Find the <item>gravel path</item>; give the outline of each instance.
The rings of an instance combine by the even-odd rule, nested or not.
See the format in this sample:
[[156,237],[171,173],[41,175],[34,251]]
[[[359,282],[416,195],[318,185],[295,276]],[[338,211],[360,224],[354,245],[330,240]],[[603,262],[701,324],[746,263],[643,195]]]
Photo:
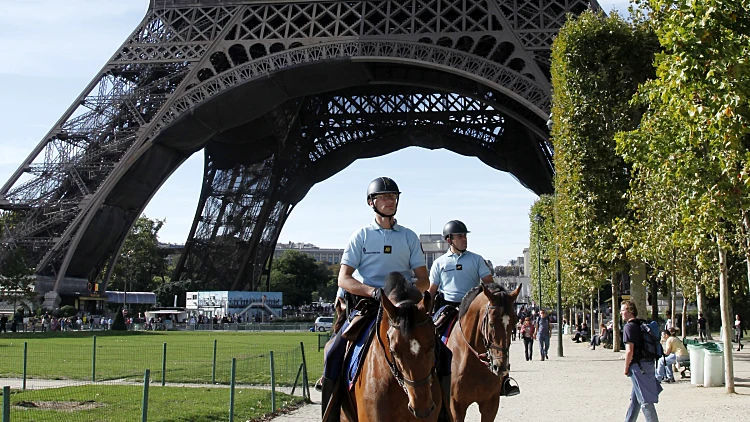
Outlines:
[[[577,344],[564,337],[564,358],[557,357],[557,338],[554,334],[550,351],[551,359],[543,362],[538,360],[538,344],[535,344],[535,359],[527,363],[523,358],[523,345],[521,341],[514,342],[511,348],[512,364],[512,375],[519,383],[522,393],[518,396],[501,399],[501,407],[495,421],[524,420],[545,420],[585,422],[623,421],[629,402],[631,383],[623,374],[622,353],[615,353],[610,349],[598,348],[594,351],[589,350],[587,344]],[[657,409],[661,421],[707,421],[722,420],[741,421],[750,419],[750,346],[739,352],[734,352],[734,362],[736,394],[728,395],[723,387],[706,388],[691,385],[689,378],[681,379],[677,373],[677,383],[665,384]],[[313,390],[313,400],[316,404],[307,405],[289,414],[274,418],[273,422],[307,422],[320,421],[319,394]],[[477,405],[472,405],[467,416],[467,421],[481,421]],[[316,374],[310,374],[312,380]]]

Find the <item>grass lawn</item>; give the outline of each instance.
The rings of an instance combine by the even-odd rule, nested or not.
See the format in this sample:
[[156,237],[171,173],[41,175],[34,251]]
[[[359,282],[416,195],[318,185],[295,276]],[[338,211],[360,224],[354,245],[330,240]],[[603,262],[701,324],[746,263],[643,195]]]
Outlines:
[[[161,381],[163,348],[166,342],[166,382],[211,383],[214,339],[217,343],[216,369],[215,378],[217,383],[230,383],[231,358],[237,358],[236,382],[242,384],[270,384],[270,351],[274,352],[276,380],[279,385],[291,385],[294,381],[301,362],[300,342],[304,343],[309,377],[315,381],[322,371],[322,352],[318,352],[317,333],[301,332],[288,333],[188,332],[121,332],[105,331],[96,333],[96,381],[121,379],[141,381],[146,368],[150,369],[153,380]],[[89,332],[68,332],[64,333],[19,333],[0,336],[0,354],[3,362],[0,366],[0,377],[21,377],[23,372],[23,343],[28,342],[27,365],[27,378],[92,380],[93,333]]]
[[[129,386],[95,385],[37,390],[11,393],[11,420],[18,421],[58,422],[63,421],[87,421],[129,422],[141,420],[142,386]],[[229,388],[202,388],[158,387],[149,388],[148,421],[187,421],[204,422],[229,419]],[[235,420],[245,421],[261,417],[271,411],[270,391],[247,389],[235,389]],[[277,410],[301,403],[301,398],[288,396],[277,392],[276,399]]]

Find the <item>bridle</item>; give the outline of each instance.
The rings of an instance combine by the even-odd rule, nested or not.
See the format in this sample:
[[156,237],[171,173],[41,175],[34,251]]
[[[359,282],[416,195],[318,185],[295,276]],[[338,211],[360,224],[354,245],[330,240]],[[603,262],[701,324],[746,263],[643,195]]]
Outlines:
[[499,368],[495,369],[490,365],[495,359],[495,355],[493,351],[501,352],[508,356],[510,347],[500,347],[492,343],[488,340],[489,324],[489,311],[500,308],[500,306],[489,305],[491,303],[488,298],[480,326],[480,332],[486,352],[482,354],[478,353],[471,345],[467,339],[462,328],[460,317],[457,322],[462,338],[470,350],[477,358],[481,362],[495,375],[499,377]]
[[[408,397],[407,385],[413,388],[430,382],[433,376],[436,372],[436,364],[434,363],[428,375],[420,380],[411,380],[405,377],[402,370],[399,369],[396,363],[396,358],[394,357],[392,362],[388,357],[388,352],[390,349],[390,341],[387,349],[380,335],[380,326],[383,315],[383,306],[381,305],[378,311],[376,323],[376,335],[380,344],[384,351],[384,357],[388,365],[393,376],[406,394]],[[407,406],[410,412],[416,417],[421,419],[428,418],[432,415],[436,407],[434,401],[426,416],[419,416],[409,403]],[[428,317],[423,320],[414,324],[414,328],[428,323],[432,323],[432,319]],[[389,327],[398,330],[401,328],[388,317]],[[407,301],[403,301],[394,305],[397,307]]]

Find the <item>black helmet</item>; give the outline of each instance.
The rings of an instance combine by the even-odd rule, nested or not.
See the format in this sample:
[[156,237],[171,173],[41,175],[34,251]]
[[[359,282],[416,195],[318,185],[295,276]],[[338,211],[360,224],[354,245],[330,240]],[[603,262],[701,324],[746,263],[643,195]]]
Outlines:
[[368,187],[367,192],[367,199],[370,200],[374,196],[385,193],[394,193],[399,194],[401,193],[395,181],[390,178],[386,177],[378,177],[371,182]]
[[466,226],[463,222],[456,220],[452,220],[445,224],[442,234],[444,238],[448,238],[452,234],[465,234],[469,232]]

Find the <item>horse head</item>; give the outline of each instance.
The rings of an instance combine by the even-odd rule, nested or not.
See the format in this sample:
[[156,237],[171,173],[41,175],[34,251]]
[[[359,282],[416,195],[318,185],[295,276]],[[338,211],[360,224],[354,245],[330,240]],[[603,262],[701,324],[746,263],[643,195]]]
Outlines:
[[481,287],[486,300],[482,301],[475,300],[473,306],[477,307],[476,311],[480,312],[480,319],[479,324],[480,332],[486,351],[489,370],[503,380],[509,375],[510,368],[509,359],[509,350],[511,343],[512,330],[517,321],[513,305],[520,292],[520,285],[513,291],[509,293],[498,284],[487,285],[481,282]]
[[[392,374],[408,397],[408,409],[416,417],[422,419],[432,417],[436,410],[436,404],[432,394],[432,387],[435,370],[435,354],[436,342],[433,323],[429,315],[432,304],[432,297],[427,291],[422,295],[420,300],[416,303],[414,289],[409,288],[392,290],[387,294],[381,294],[381,300],[383,316],[379,333],[385,332],[381,343],[385,350],[386,358]],[[420,298],[417,290],[416,297]]]

